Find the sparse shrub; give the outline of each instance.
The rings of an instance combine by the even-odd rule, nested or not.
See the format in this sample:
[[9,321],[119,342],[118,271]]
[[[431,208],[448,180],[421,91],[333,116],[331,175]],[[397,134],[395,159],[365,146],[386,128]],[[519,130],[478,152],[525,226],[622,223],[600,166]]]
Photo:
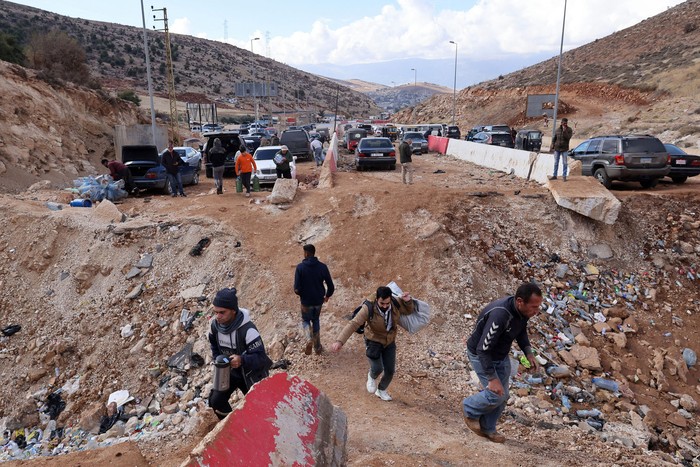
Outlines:
[[498,78],[499,80],[503,80],[504,78],[504,76],[503,75],[499,75]]
[[5,61],[22,65],[25,60],[25,56],[21,48],[18,44],[16,38],[7,34],[0,32],[0,59]]
[[90,80],[90,74],[86,62],[85,52],[76,40],[65,33],[58,31],[50,31],[43,34],[36,33],[31,36],[25,53],[29,64],[33,68],[39,70],[38,75],[52,84],[56,84],[60,80],[64,80],[79,84],[84,84]]
[[697,25],[694,23],[687,23],[684,28],[684,31],[686,34],[694,31],[697,29]]
[[138,106],[140,105],[141,101],[140,99],[133,90],[126,90],[118,93],[118,97],[123,100],[129,101],[134,103]]
[[631,116],[627,118],[627,122],[630,123],[632,123],[638,120],[639,118],[639,117],[635,115],[636,116]]

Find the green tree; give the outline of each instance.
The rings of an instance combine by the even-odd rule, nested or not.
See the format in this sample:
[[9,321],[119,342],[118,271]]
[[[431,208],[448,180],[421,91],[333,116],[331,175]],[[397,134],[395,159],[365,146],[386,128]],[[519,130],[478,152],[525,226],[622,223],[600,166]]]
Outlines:
[[14,37],[4,33],[0,32],[0,59],[5,61],[22,65],[25,60],[25,56],[21,48]]
[[123,100],[129,101],[134,103],[138,106],[140,105],[141,101],[138,95],[132,90],[126,90],[118,93],[118,97]]

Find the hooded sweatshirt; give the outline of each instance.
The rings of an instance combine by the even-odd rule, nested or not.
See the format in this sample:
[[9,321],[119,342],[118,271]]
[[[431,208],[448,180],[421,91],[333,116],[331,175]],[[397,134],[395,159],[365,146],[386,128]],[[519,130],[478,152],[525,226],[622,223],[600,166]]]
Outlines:
[[226,152],[222,146],[220,139],[216,138],[214,141],[213,147],[208,151],[208,161],[211,163],[212,167],[220,167],[225,164]]
[[[334,285],[328,267],[314,256],[306,258],[298,264],[295,272],[294,291],[301,299],[302,306],[317,306],[322,305],[324,301],[324,297],[330,297],[334,292]],[[324,287],[324,281],[327,289]]]

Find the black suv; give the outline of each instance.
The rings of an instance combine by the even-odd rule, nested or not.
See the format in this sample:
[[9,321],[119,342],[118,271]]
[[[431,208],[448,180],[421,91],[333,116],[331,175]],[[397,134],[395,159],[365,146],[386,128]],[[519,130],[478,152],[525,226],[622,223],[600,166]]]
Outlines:
[[449,137],[447,138],[459,139],[461,138],[461,134],[460,130],[458,126],[448,126],[444,136]]
[[596,177],[606,188],[610,188],[613,180],[628,181],[639,181],[643,188],[655,187],[659,180],[668,174],[670,170],[669,161],[669,153],[659,139],[650,135],[609,135],[595,137],[585,141],[569,152],[569,156],[576,160],[580,160],[582,164],[582,174]]
[[206,166],[205,172],[208,179],[213,177],[212,167],[208,157],[208,151],[213,147],[214,139],[219,138],[223,147],[226,152],[224,175],[230,174],[235,176],[235,155],[241,146],[245,146],[245,142],[237,131],[220,131],[207,133],[203,135],[206,141],[202,151],[204,155]]

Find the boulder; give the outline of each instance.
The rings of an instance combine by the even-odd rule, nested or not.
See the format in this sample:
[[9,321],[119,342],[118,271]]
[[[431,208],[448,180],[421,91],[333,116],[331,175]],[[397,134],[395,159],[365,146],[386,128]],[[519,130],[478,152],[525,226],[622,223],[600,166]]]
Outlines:
[[678,412],[674,412],[667,417],[667,421],[672,424],[679,427],[684,428],[686,428],[688,424],[687,419],[682,415]]
[[40,181],[35,183],[30,186],[27,190],[29,192],[34,192],[46,189],[50,189],[51,187],[51,181],[47,180],[42,180]]
[[298,186],[298,181],[295,179],[277,179],[273,188],[272,194],[267,197],[268,201],[273,204],[285,204],[292,203],[294,199]]
[[549,183],[548,187],[552,193],[558,205],[598,221],[601,221],[607,224],[614,224],[617,219],[621,205],[620,201],[596,180],[592,177],[582,176],[577,177],[570,177],[570,183]]
[[578,366],[582,368],[597,371],[602,370],[600,359],[597,349],[590,347],[586,347],[579,345],[575,345],[571,348],[570,352],[576,361]]
[[118,223],[123,221],[124,216],[120,210],[109,200],[105,199],[97,205],[93,212],[94,217],[108,223]]
[[105,413],[105,406],[100,402],[92,402],[80,415],[79,427],[84,430],[93,434],[97,434],[99,431],[101,418]]

